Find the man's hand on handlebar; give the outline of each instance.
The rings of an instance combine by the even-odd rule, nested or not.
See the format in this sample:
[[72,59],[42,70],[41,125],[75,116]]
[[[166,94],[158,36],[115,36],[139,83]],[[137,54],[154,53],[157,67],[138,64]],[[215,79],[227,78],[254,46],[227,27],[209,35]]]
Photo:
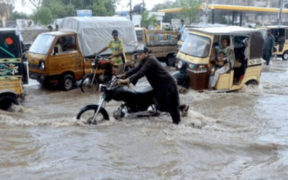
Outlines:
[[130,81],[128,78],[126,79],[118,79],[117,84],[120,85],[129,85]]
[[122,74],[117,75],[115,76],[119,79],[124,79],[126,76],[126,74],[124,73]]

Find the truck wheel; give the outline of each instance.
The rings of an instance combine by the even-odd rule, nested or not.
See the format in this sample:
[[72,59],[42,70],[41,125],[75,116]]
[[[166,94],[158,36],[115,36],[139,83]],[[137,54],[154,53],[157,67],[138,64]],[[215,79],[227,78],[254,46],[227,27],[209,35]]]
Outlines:
[[285,62],[286,61],[288,60],[288,51],[285,51],[282,56],[282,58]]
[[166,57],[166,62],[167,66],[175,66],[176,58],[172,55],[168,55],[167,59]]
[[11,94],[2,94],[4,95],[0,95],[0,109],[6,110],[10,108],[12,104],[18,104],[16,96]]
[[61,85],[63,89],[63,90],[68,91],[72,89],[73,89],[74,85],[74,78],[71,74],[67,74],[62,77]]

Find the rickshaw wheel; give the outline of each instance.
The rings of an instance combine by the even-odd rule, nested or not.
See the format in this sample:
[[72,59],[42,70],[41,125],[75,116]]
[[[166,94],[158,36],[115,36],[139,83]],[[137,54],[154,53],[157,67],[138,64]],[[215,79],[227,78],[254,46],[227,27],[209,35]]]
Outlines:
[[288,51],[285,51],[282,56],[282,59],[286,61],[288,60]]
[[253,86],[251,87],[256,86],[258,85],[258,84],[256,80],[251,80],[247,82],[246,83],[247,86]]

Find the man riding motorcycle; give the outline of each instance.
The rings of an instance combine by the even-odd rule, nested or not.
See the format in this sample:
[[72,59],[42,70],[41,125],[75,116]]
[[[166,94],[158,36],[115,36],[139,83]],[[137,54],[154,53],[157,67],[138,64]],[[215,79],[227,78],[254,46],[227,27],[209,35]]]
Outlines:
[[118,84],[127,84],[131,83],[135,85],[139,79],[145,76],[148,81],[153,88],[155,93],[156,107],[161,111],[169,112],[172,118],[174,124],[179,124],[180,120],[181,122],[180,115],[180,109],[183,113],[187,113],[189,106],[187,105],[179,105],[179,98],[178,89],[175,81],[173,77],[166,71],[155,57],[151,55],[149,55],[150,51],[146,46],[142,50],[138,51],[137,57],[140,61],[139,65],[127,72],[118,76],[119,77]]

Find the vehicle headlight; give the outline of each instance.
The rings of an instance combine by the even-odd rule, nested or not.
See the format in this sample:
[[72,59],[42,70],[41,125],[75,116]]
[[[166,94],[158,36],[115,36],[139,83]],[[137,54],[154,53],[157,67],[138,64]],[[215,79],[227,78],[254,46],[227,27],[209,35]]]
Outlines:
[[40,61],[39,65],[40,69],[40,70],[44,70],[45,69],[45,65],[44,61]]
[[193,64],[189,64],[189,68],[192,69],[196,68],[195,67],[195,65]]
[[181,69],[182,65],[183,67],[183,63],[180,59],[177,64],[177,68],[180,69]]

